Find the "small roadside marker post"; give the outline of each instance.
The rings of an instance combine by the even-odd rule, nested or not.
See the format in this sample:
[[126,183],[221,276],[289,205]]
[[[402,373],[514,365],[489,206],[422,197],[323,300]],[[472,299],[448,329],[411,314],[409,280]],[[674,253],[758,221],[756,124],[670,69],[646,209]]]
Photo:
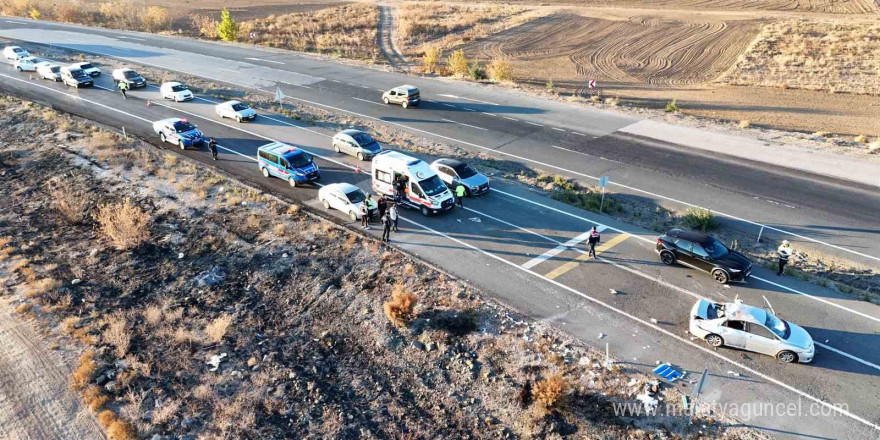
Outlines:
[[600,213],[602,213],[604,204],[605,193],[605,189],[607,185],[608,181],[608,177],[606,176],[601,176],[599,179],[599,184],[601,188],[602,192],[602,194],[600,204]]
[[276,89],[275,99],[274,100],[279,103],[282,107],[283,109],[283,101],[282,101],[284,96],[282,92],[278,86]]
[[757,238],[757,243],[760,243],[761,241],[762,234],[764,229],[764,225],[762,225]]
[[126,140],[127,138],[127,136],[125,127],[123,126],[122,128],[123,136]]
[[610,368],[610,363],[609,348],[609,344],[610,343],[606,342],[606,353],[605,362],[604,366],[606,370]]

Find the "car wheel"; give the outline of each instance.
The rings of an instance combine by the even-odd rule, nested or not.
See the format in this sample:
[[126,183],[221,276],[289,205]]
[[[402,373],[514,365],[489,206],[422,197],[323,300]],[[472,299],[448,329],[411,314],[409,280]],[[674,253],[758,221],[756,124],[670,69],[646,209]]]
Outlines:
[[242,121],[242,118],[240,117],[236,117],[236,121],[239,123],[243,122]]
[[341,153],[341,151],[338,145],[334,143],[333,146],[335,152],[337,153]]
[[420,209],[422,215],[424,216],[428,216],[430,213],[430,212],[428,208],[424,206],[423,205]]
[[386,105],[390,103],[388,98],[386,96],[385,98],[384,96],[383,101]]
[[360,161],[364,161],[365,159],[363,153],[359,152],[358,154],[357,152],[357,157]]
[[322,200],[324,208],[329,210],[330,209],[330,205],[328,201],[326,200]]
[[270,177],[269,173],[266,167],[261,167],[261,171],[263,175],[263,176],[267,178]]
[[186,148],[186,147],[183,140],[180,140],[178,146],[183,150],[187,149]]
[[163,143],[167,142],[166,138],[164,134],[165,133],[160,133],[160,139],[162,143]]
[[660,257],[662,262],[667,265],[670,265],[674,264],[676,259],[674,253],[670,251],[666,250],[665,250],[661,252]]
[[407,101],[403,101],[401,104],[404,109],[408,108],[408,103]]
[[719,347],[723,346],[723,338],[720,336],[716,334],[711,334],[707,336],[706,336],[705,340],[710,346],[718,348]]
[[720,269],[715,269],[712,273],[713,276],[716,281],[721,284],[726,284],[729,280],[729,278],[726,272]]
[[20,73],[21,72],[24,70],[19,66],[18,65],[17,69]]
[[782,362],[785,363],[792,363],[796,361],[797,359],[797,355],[793,352],[785,350],[777,354],[777,359]]
[[357,221],[358,219],[357,214],[355,211],[351,211],[350,213],[349,211],[349,216],[352,222],[353,221]]
[[297,185],[295,180],[294,177],[290,177],[288,180],[290,186],[292,187],[296,187]]

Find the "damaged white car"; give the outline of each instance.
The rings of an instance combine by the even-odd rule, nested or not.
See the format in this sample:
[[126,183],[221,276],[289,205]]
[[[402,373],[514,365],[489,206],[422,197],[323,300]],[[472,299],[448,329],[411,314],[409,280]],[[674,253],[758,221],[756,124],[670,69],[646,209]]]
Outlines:
[[795,362],[808,363],[813,360],[815,349],[813,340],[806,330],[801,327],[776,317],[768,303],[767,310],[743,304],[738,298],[732,303],[715,303],[702,298],[692,307],[688,331],[695,336],[704,339],[713,347],[727,346],[768,355],[774,356],[782,362],[789,363]]

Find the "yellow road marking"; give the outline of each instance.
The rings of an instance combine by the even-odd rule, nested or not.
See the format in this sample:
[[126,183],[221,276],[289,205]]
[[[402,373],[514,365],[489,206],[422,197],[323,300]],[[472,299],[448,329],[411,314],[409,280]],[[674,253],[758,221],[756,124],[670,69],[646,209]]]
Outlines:
[[[564,274],[580,265],[582,261],[586,261],[592,258],[587,254],[582,254],[574,260],[565,263],[545,275],[547,278],[554,279]],[[607,242],[603,243],[596,247],[595,252],[597,256],[629,238],[630,234],[619,234]]]

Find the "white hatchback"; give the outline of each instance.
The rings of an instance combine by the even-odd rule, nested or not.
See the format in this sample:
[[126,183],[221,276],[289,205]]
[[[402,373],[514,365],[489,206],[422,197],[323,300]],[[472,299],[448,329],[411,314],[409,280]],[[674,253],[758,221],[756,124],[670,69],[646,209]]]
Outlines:
[[94,78],[100,76],[102,72],[101,72],[100,68],[89,62],[79,62],[77,63],[73,63],[69,66],[71,70],[72,69],[80,69],[84,72],[89,76]]
[[246,104],[235,100],[224,102],[215,106],[216,113],[222,118],[229,118],[234,119],[238,122],[241,122],[245,120],[251,121],[255,119],[257,115],[255,111]]
[[160,87],[160,95],[165,99],[170,99],[178,102],[191,100],[195,97],[188,87],[178,82],[165,82]]
[[318,197],[321,202],[326,209],[335,209],[347,214],[352,221],[356,221],[361,218],[361,207],[367,196],[364,191],[354,185],[347,183],[334,183],[324,186],[319,190]]
[[31,56],[28,51],[18,46],[8,46],[3,49],[3,55],[7,60],[12,59],[16,59],[23,58]]

